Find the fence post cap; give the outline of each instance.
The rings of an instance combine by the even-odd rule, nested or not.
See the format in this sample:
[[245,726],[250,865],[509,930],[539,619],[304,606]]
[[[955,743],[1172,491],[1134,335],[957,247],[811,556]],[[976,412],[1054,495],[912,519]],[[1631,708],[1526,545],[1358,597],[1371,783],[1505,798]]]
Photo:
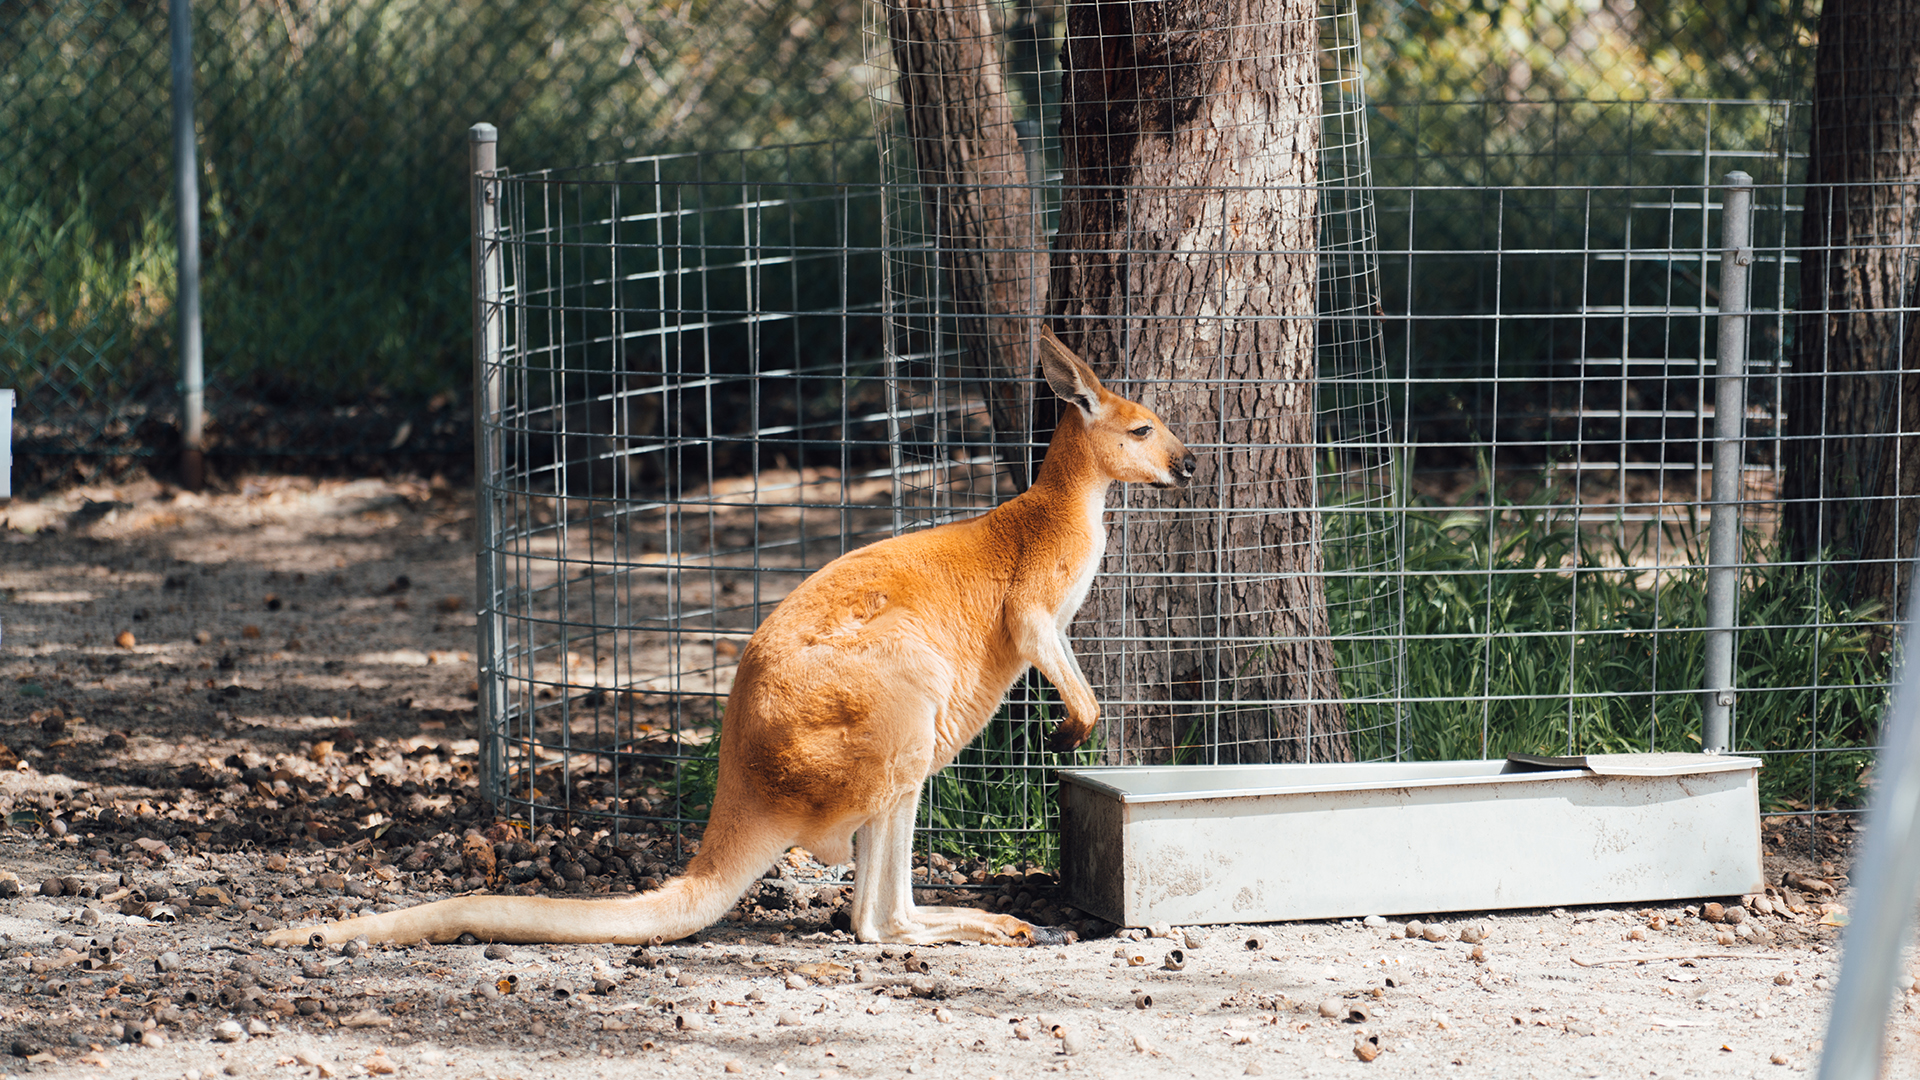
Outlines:
[[480,122],[472,125],[469,130],[469,141],[474,143],[498,142],[498,130],[496,126],[490,123]]
[[1734,170],[1725,174],[1723,178],[1727,187],[1740,188],[1752,186],[1753,181],[1752,176],[1744,171]]

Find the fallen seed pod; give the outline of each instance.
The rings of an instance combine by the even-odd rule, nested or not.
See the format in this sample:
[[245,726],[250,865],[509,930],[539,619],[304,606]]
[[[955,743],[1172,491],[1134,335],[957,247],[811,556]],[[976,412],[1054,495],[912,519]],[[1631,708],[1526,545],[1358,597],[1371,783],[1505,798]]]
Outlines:
[[925,974],[931,972],[931,965],[929,961],[923,958],[917,958],[910,955],[904,960],[903,965],[908,972]]
[[565,1001],[572,997],[573,993],[572,987],[567,982],[555,982],[550,988],[552,997],[559,1001]]
[[593,983],[592,992],[597,995],[602,996],[608,995],[618,986],[614,981],[604,978],[596,978]]
[[1429,924],[1423,927],[1421,936],[1429,942],[1440,943],[1451,940],[1452,935],[1445,929],[1436,925]]
[[1084,1038],[1078,1030],[1064,1030],[1059,1033],[1063,1053],[1069,1056],[1079,1055],[1084,1049]]
[[1184,945],[1189,950],[1199,950],[1207,943],[1207,937],[1202,933],[1189,929],[1184,934]]
[[156,971],[164,973],[178,970],[181,966],[181,961],[178,955],[171,951],[161,953],[155,960],[154,964]]
[[1726,921],[1726,909],[1720,904],[1713,901],[1703,905],[1700,913],[1702,918],[1708,922],[1719,923]]
[[1266,949],[1269,943],[1267,935],[1255,932],[1244,939],[1244,947],[1250,951],[1262,951]]
[[1338,999],[1331,998],[1322,1001],[1318,1007],[1319,1015],[1326,1018],[1336,1018],[1341,1016],[1344,1010],[1344,1003]]
[[1370,1007],[1363,1003],[1355,1002],[1346,1004],[1344,1014],[1341,1018],[1345,1023],[1366,1023],[1371,1017]]
[[1362,1034],[1356,1040],[1354,1047],[1354,1053],[1362,1062],[1370,1062],[1376,1059],[1382,1051],[1380,1039],[1377,1035]]
[[1137,992],[1134,996],[1134,1004],[1137,1009],[1145,1010],[1151,1007],[1153,1003],[1153,999],[1151,995],[1143,992]]
[[1125,957],[1127,965],[1131,967],[1143,966],[1148,963],[1148,958],[1144,952],[1128,951]]
[[1186,965],[1186,956],[1183,950],[1175,948],[1169,951],[1163,961],[1163,968],[1170,971],[1182,971]]
[[325,948],[326,942],[324,933],[319,931],[315,931],[308,936],[308,945],[310,949],[318,950]]
[[1459,934],[1459,940],[1467,944],[1477,944],[1485,940],[1487,935],[1485,927],[1481,924],[1475,923],[1463,927]]
[[708,1023],[699,1015],[682,1012],[676,1016],[676,1026],[679,1030],[688,1031],[697,1031],[704,1030]]

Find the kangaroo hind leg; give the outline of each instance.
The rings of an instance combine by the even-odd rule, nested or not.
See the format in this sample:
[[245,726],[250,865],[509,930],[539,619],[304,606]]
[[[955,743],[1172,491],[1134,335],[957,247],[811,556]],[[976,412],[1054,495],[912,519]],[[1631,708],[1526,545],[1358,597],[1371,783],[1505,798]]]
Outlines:
[[1065,940],[1062,936],[1012,917],[970,908],[917,906],[912,899],[912,832],[919,794],[916,788],[861,826],[856,840],[858,864],[851,917],[855,935],[860,941],[918,945],[966,941],[1005,945],[1024,945]]

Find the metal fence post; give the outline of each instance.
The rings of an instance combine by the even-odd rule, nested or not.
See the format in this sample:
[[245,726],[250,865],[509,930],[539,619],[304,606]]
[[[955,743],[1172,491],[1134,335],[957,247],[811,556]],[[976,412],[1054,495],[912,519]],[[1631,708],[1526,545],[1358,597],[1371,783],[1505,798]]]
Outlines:
[[177,210],[177,311],[180,373],[182,442],[180,466],[182,486],[197,491],[204,481],[204,387],[200,290],[200,251],[196,137],[194,117],[191,10],[190,0],[171,0],[170,11],[172,89],[172,116]]
[[1728,751],[1735,691],[1734,653],[1741,546],[1740,495],[1744,457],[1744,376],[1749,284],[1752,177],[1736,170],[1725,175],[1722,209],[1717,384],[1713,446],[1713,473],[1709,525],[1706,652],[1703,688],[1703,748],[1708,754]]
[[473,397],[475,456],[475,584],[476,644],[481,787],[489,801],[499,801],[505,762],[498,723],[497,665],[503,641],[498,622],[494,568],[493,486],[499,477],[502,458],[497,427],[501,396],[501,363],[505,347],[503,250],[499,240],[499,183],[496,179],[498,128],[484,121],[469,128],[470,170],[470,206],[474,350]]
[[11,484],[12,454],[12,420],[15,398],[15,391],[11,389],[0,389],[0,500],[10,499],[12,495]]

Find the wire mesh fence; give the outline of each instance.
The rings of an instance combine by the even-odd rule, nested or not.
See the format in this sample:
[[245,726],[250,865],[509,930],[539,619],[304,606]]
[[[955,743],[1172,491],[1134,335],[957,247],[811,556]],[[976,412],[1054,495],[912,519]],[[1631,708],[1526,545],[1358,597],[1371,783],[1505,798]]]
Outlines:
[[[1332,690],[1286,700],[1339,706],[1339,735],[1357,759],[1409,759],[1699,749],[1709,623],[1707,596],[1725,175],[1736,167],[1754,175],[1739,509],[1742,518],[1731,749],[1763,756],[1765,809],[1792,815],[1857,806],[1867,782],[1893,622],[1845,555],[1798,556],[1782,540],[1801,299],[1807,251],[1790,102],[1683,102],[1598,108],[1559,101],[1421,108],[1437,125],[1553,123],[1569,141],[1539,162],[1508,154],[1498,167],[1556,183],[1365,185],[1366,140],[1342,137],[1366,115],[1326,91],[1315,229],[1310,512],[1316,520]],[[1045,428],[1028,419],[1011,440],[995,410],[1005,389],[968,354],[990,331],[948,286],[961,246],[927,213],[929,180],[900,161],[914,137],[881,102],[881,151],[855,143],[628,162],[595,170],[505,176],[499,246],[511,271],[496,312],[509,330],[497,368],[508,406],[483,428],[505,457],[490,497],[488,714],[498,726],[496,789],[528,814],[613,813],[627,826],[697,823],[711,793],[714,726],[741,646],[762,615],[804,574],[865,541],[979,511],[1018,491]],[[1280,702],[1227,658],[1243,643],[1218,628],[1103,618],[1092,600],[1073,632],[1108,718],[1083,760],[1197,762],[1285,757],[1284,740],[1250,735],[1238,712],[1271,723]],[[1050,857],[1048,768],[1070,761],[1040,747],[1050,691],[1019,685],[980,743],[929,788],[921,825],[927,844],[1005,862]],[[1105,587],[1123,594],[1217,574],[1189,549],[1143,564],[1139,521],[1167,511],[1132,495],[1114,507]],[[1070,186],[1041,139],[1004,183],[1040,222],[1016,255],[1049,260]],[[1213,651],[1211,681],[1129,682],[1128,652],[1197,656]],[[1202,454],[1229,460],[1237,446],[1204,417],[1177,419],[1176,431]],[[1161,396],[1178,379],[1121,359],[1110,370],[1121,388]],[[1342,83],[1337,21],[1324,22],[1318,70],[1323,92]],[[1234,381],[1185,377],[1217,400]],[[1619,136],[1608,154],[1586,141],[1601,126]]]
[[[408,0],[200,0],[194,4],[199,141],[202,164],[210,450],[216,454],[453,453],[465,445],[466,268],[457,209],[446,195],[461,188],[459,132],[478,115],[500,124],[523,161],[590,161],[624,154],[768,145],[865,134],[871,81],[860,6],[843,0],[724,0],[678,5],[507,2],[422,5]],[[57,474],[76,458],[169,454],[179,428],[172,318],[174,270],[166,4],[9,2],[0,25],[0,325],[0,382],[20,391],[23,483]],[[1705,5],[1599,5],[1540,0],[1522,5],[1369,5],[1357,13],[1354,33],[1374,103],[1564,101],[1629,97],[1805,98],[1813,16],[1798,0],[1746,3],[1732,19]],[[1473,183],[1442,171],[1491,147],[1536,160],[1558,131],[1545,121],[1487,132],[1463,120],[1451,130],[1421,121],[1417,155],[1377,154],[1384,183]],[[1020,44],[1036,94],[1056,93],[1061,4],[1006,4],[994,24]],[[1396,113],[1375,111],[1375,138],[1391,136]]]
[[[546,160],[584,161],[690,145],[720,133],[722,145],[765,144],[866,131],[864,96],[845,58],[859,55],[857,6],[832,1],[650,6],[542,2],[423,4],[410,0],[198,0],[193,6],[210,451],[219,454],[458,453],[471,442],[464,404],[469,337],[461,133],[477,114],[507,125],[522,150]],[[167,5],[80,0],[6,4],[0,18],[0,256],[0,382],[21,391],[21,449],[51,473],[73,455],[164,454],[179,438],[172,306],[175,284]],[[797,71],[794,82],[773,84],[771,71]]]

